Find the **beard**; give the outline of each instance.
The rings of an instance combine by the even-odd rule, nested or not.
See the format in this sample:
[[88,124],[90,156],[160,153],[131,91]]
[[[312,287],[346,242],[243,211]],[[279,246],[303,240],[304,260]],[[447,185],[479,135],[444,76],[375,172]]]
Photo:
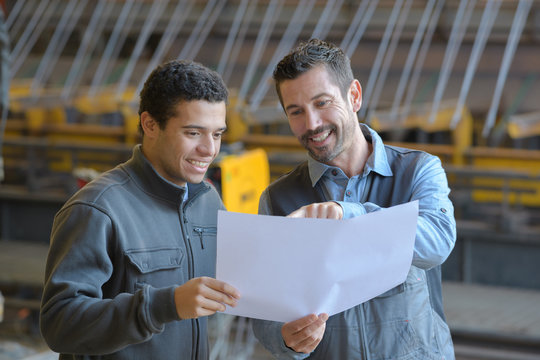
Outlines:
[[[299,140],[303,146],[309,153],[312,158],[318,161],[323,163],[327,163],[331,161],[343,151],[343,138],[335,125],[328,125],[322,126],[314,130],[309,130],[301,136]],[[336,137],[336,142],[332,148],[328,145],[317,147],[310,144],[310,138],[327,131],[330,131],[329,137],[333,135]]]
[[[352,144],[355,135],[356,127],[360,127],[355,114],[351,114],[351,117],[345,122],[343,127],[339,127],[333,124],[321,126],[313,130],[306,131],[299,139],[304,148],[307,150],[312,158],[322,163],[328,164],[343,152],[350,148]],[[326,131],[330,131],[329,136],[335,136],[335,142],[333,146],[327,145],[317,147],[310,143],[310,137],[316,136]]]

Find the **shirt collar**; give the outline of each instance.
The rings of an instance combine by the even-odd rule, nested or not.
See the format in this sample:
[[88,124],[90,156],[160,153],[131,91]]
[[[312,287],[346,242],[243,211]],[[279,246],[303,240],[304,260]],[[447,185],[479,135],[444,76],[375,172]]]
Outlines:
[[[383,176],[392,176],[392,172],[388,161],[383,141],[379,135],[375,131],[365,124],[360,123],[360,126],[366,140],[372,144],[373,150],[364,168],[363,176],[367,176],[369,172],[373,171]],[[329,171],[340,168],[328,165],[315,160],[310,155],[308,158],[308,168],[312,185],[313,186]]]

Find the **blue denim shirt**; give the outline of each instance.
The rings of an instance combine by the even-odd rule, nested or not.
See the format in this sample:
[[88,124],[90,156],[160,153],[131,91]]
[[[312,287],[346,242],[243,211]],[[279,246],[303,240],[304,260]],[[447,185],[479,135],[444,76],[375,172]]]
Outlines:
[[[445,173],[438,158],[420,151],[385,146],[377,133],[364,124],[360,124],[364,135],[371,141],[373,150],[361,174],[348,178],[340,168],[326,165],[309,158],[308,165],[311,183],[314,187],[320,181],[324,199],[335,201],[342,206],[345,218],[350,218],[408,201],[419,200],[419,213],[412,266],[407,280],[401,287],[340,314],[341,320],[335,321],[337,332],[343,331],[343,327],[362,328],[363,335],[354,340],[349,336],[333,344],[336,336],[332,329],[332,316],[327,324],[325,337],[332,336],[329,344],[323,344],[325,338],[318,347],[325,347],[323,354],[317,350],[312,354],[312,358],[383,359],[435,358],[452,359],[454,355],[448,326],[432,310],[425,280],[425,270],[444,263],[454,246],[456,237],[452,202],[448,199],[449,190]],[[310,354],[298,354],[285,346],[280,331],[282,324],[255,319],[253,328],[257,337],[277,358],[290,359],[304,359]],[[424,339],[438,339],[434,344],[432,340],[426,340],[421,349],[408,349],[401,345],[393,347],[401,341],[395,337],[401,330],[385,328],[382,324],[400,317],[406,322],[414,322],[418,327],[410,332],[418,332],[428,329],[436,329]],[[259,214],[273,214],[268,188],[260,197]],[[395,177],[391,187],[392,194],[388,195],[388,189],[377,186],[379,180],[372,180],[375,174],[385,177]],[[421,320],[409,321],[413,311]],[[353,350],[347,351],[331,349],[345,346]],[[376,339],[384,338],[377,347],[378,340],[368,340],[374,334]],[[413,339],[414,344],[422,343],[420,339]]]

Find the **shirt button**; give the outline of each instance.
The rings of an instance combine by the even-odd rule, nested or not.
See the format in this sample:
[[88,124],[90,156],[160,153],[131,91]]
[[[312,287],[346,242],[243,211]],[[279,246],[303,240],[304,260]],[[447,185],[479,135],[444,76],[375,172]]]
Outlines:
[[338,172],[336,169],[333,169],[332,171],[332,175],[335,176],[337,176]]
[[346,190],[346,195],[350,197],[352,193],[349,189],[347,192]]

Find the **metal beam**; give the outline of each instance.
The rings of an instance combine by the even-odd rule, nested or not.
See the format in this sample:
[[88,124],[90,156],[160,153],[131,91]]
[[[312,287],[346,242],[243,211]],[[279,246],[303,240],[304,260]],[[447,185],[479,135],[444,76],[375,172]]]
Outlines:
[[166,29],[158,45],[146,67],[145,71],[141,74],[143,75],[140,79],[136,90],[133,95],[133,101],[135,101],[143,87],[147,77],[159,63],[163,58],[166,52],[171,46],[185,22],[192,9],[194,4],[194,0],[180,0],[174,10],[171,16]]
[[434,123],[448,80],[450,76],[453,65],[458,52],[475,6],[476,0],[461,0],[454,22],[446,50],[443,62],[432,105],[430,114],[428,120],[430,124]]
[[91,59],[91,55],[103,30],[105,23],[109,18],[112,13],[114,2],[106,0],[99,0],[99,1],[95,8],[90,21],[84,33],[83,38],[77,52],[67,77],[60,97],[65,101],[69,100],[73,95],[73,88],[78,84],[84,73],[84,70]]
[[490,107],[486,119],[482,133],[482,137],[487,137],[495,123],[495,119],[506,80],[510,66],[512,61],[530,10],[533,2],[532,0],[520,0],[515,13],[511,29],[507,42],[500,70],[498,76],[496,86]]
[[164,0],[162,1],[157,1],[152,4],[148,17],[146,18],[140,33],[137,39],[136,45],[122,74],[122,76],[117,85],[116,90],[116,99],[121,99],[123,96],[133,72],[135,66],[146,44],[146,43],[157,23],[161,14],[168,4],[168,0]]
[[310,0],[301,0],[298,4],[286,29],[272,57],[268,63],[250,100],[250,111],[254,112],[257,110],[268,90],[272,73],[276,63],[287,53],[297,39],[299,34],[312,10],[315,2]]
[[370,103],[368,107],[368,112],[365,121],[369,125],[371,122],[371,118],[373,113],[376,109],[386,80],[389,69],[404,26],[412,4],[412,0],[406,0],[398,19],[397,24],[393,32],[392,38],[385,55],[381,70],[376,83]]
[[405,92],[405,89],[411,75],[413,66],[419,50],[422,39],[426,32],[428,23],[435,4],[437,0],[429,0],[425,8],[416,32],[407,57],[393,101],[390,113],[390,121],[395,122],[397,119],[398,110]]
[[376,83],[383,60],[385,54],[395,25],[403,3],[403,0],[397,0],[395,3],[387,23],[384,34],[378,49],[368,81],[366,89],[363,92],[363,105],[360,110],[359,113],[360,118],[365,118],[369,104],[371,95]]
[[462,113],[472,80],[488,38],[491,32],[492,27],[499,10],[502,0],[488,0],[484,9],[481,21],[473,47],[471,55],[469,60],[456,107],[449,127],[453,130],[461,118]]

